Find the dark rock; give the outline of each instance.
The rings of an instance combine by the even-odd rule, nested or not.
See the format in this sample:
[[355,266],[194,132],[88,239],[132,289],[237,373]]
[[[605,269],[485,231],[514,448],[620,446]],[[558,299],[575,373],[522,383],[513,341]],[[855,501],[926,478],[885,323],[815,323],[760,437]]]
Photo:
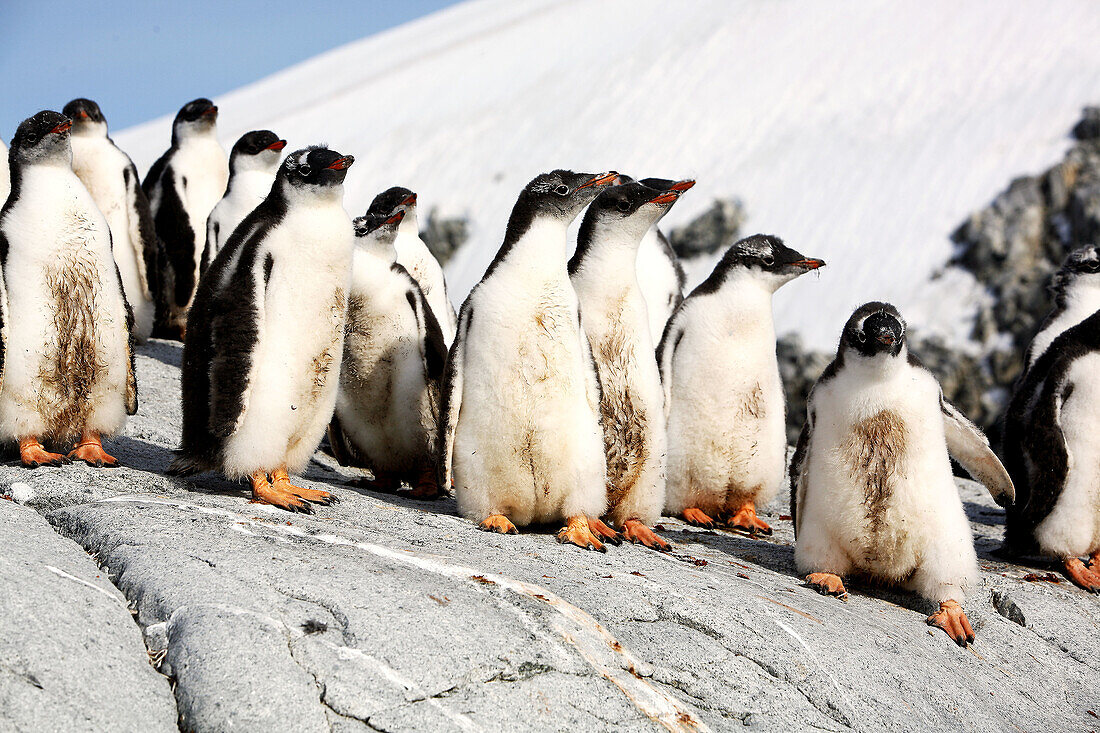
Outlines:
[[716,199],[711,207],[688,224],[669,230],[668,237],[671,245],[678,256],[682,258],[690,258],[723,250],[738,239],[741,227],[747,215],[742,200],[736,199]]
[[1091,106],[1084,109],[1082,118],[1074,127],[1072,131],[1075,138],[1079,140],[1090,140],[1100,138],[1100,107],[1095,107]]
[[469,236],[469,221],[463,217],[457,217],[447,218],[440,216],[437,209],[433,207],[428,213],[421,231],[421,236],[431,252],[442,265],[446,264],[457,249],[466,242]]
[[789,334],[777,339],[777,357],[787,405],[787,431],[788,443],[795,444],[806,418],[806,404],[809,392],[824,369],[833,358],[832,354],[805,349],[798,334]]

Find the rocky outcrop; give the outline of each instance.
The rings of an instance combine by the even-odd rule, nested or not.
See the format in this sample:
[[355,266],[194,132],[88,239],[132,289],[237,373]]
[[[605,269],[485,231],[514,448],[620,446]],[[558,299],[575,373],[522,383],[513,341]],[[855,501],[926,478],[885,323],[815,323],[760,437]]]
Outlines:
[[669,242],[678,256],[687,259],[724,250],[738,239],[740,229],[746,218],[745,208],[740,199],[715,199],[711,207],[687,224],[668,230]]
[[457,249],[466,242],[469,236],[469,223],[467,219],[462,217],[442,217],[434,206],[428,213],[421,231],[421,235],[429,249],[441,265],[445,265]]

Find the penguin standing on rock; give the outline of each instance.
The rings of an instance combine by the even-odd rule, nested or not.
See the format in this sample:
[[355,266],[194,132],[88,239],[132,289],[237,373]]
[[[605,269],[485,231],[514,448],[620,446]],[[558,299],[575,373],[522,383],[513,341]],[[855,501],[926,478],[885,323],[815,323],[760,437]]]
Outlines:
[[[118,461],[103,450],[100,436],[116,434],[138,407],[133,358],[132,316],[112,253],[110,228],[91,195],[72,170],[71,119],[57,112],[44,110],[21,123],[13,139],[9,159],[13,187],[0,215],[0,266],[3,275],[0,290],[0,367],[0,438],[18,441],[22,465],[32,468],[78,460],[97,466],[115,466]],[[42,441],[57,443],[77,441],[69,455],[46,451]]]
[[182,107],[174,120],[171,147],[150,167],[142,186],[150,201],[156,232],[163,246],[156,298],[157,310],[155,329],[158,335],[182,339],[186,331],[187,312],[195,292],[205,240],[206,225],[211,211],[225,193],[229,173],[227,158],[217,139],[216,126],[218,108],[209,100],[200,98]]
[[640,183],[629,183],[604,190],[588,208],[580,228],[576,253],[569,263],[569,272],[580,303],[583,325],[597,364],[601,387],[600,417],[603,429],[607,467],[608,511],[614,526],[620,529],[627,540],[665,551],[671,547],[650,528],[659,518],[665,505],[666,428],[662,385],[654,353],[647,308],[635,266],[641,242],[678,199],[679,192],[670,188],[659,192]]
[[154,307],[151,282],[155,282],[158,245],[148,200],[141,187],[137,169],[127,154],[117,147],[108,135],[107,123],[98,105],[92,100],[80,98],[69,102],[62,111],[73,121],[71,136],[73,155],[73,170],[91,194],[96,204],[107,220],[111,230],[114,258],[121,276],[127,299],[134,313],[136,339],[142,343],[149,337],[153,327]]
[[259,130],[246,133],[236,142],[231,152],[229,162],[229,177],[224,196],[215,206],[207,220],[205,245],[200,270],[204,274],[216,255],[237,226],[270,192],[286,142],[270,130]]
[[400,187],[391,187],[374,198],[366,215],[388,219],[399,211],[404,211],[404,216],[398,229],[395,244],[398,262],[417,282],[442,329],[448,347],[453,342],[457,323],[455,311],[448,298],[443,269],[420,236],[417,215],[417,195],[408,189]]
[[440,381],[448,352],[440,327],[415,280],[396,261],[394,242],[406,213],[400,210],[386,219],[367,215],[354,220],[356,240],[339,390],[328,439],[340,464],[369,467],[375,478],[366,486],[383,491],[396,491],[404,480],[413,487],[411,497],[429,499],[439,497],[436,443],[438,432]]
[[773,236],[757,235],[738,241],[724,255],[710,276],[683,301],[667,325],[657,353],[665,394],[669,441],[667,510],[698,526],[713,527],[720,523],[752,533],[771,534],[771,527],[756,515],[756,507],[770,502],[783,483],[786,458],[785,403],[777,360],[771,297],[779,287],[803,274],[824,266],[824,261],[804,257]]
[[441,430],[441,485],[455,487],[460,512],[488,531],[515,534],[517,525],[566,520],[568,525],[558,533],[558,540],[601,551],[606,549],[595,533],[618,542],[617,533],[597,519],[606,511],[606,467],[599,416],[599,384],[589,345],[581,327],[577,299],[567,272],[568,225],[617,174],[589,174],[558,170],[537,176],[523,189],[511,213],[503,243],[479,284],[471,291],[460,312],[456,338],[450,352],[443,387]]
[[[1016,385],[1006,418],[1003,456],[1018,491],[1017,502],[1006,511],[1006,548],[1017,554],[1040,554],[1060,560],[1069,579],[1092,593],[1100,593],[1100,247],[1090,244],[1071,253],[1053,280],[1055,307],[1029,348],[1026,369]],[[1089,556],[1087,567],[1080,557]]]
[[343,179],[354,158],[319,146],[294,152],[283,162],[270,194],[235,230],[201,282],[189,320],[191,324],[183,352],[182,376],[183,442],[170,471],[178,476],[216,469],[231,479],[250,478],[253,500],[293,511],[311,511],[308,502],[329,503],[331,494],[292,485],[288,473],[302,470],[316,449],[332,414],[337,392],[354,237],[351,221],[343,207]]

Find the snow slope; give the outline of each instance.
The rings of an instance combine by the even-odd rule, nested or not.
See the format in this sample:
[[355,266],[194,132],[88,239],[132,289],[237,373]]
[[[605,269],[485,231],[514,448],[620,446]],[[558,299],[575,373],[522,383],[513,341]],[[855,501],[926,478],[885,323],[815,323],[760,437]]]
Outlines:
[[[418,190],[423,207],[472,217],[473,239],[448,265],[452,297],[460,300],[478,279],[498,246],[518,188],[543,169],[618,170],[637,176],[696,177],[700,182],[665,220],[671,227],[698,214],[713,196],[741,196],[749,208],[748,230],[779,234],[796,249],[829,261],[820,278],[793,283],[777,296],[777,327],[800,332],[812,345],[831,349],[851,308],[870,298],[890,299],[919,327],[965,337],[970,305],[978,294],[973,283],[959,273],[930,284],[930,277],[952,253],[947,234],[970,212],[988,202],[1012,177],[1053,164],[1067,147],[1066,135],[1084,104],[1100,102],[1100,5],[1089,0],[1038,2],[931,0],[923,3],[712,0],[672,3],[655,0],[473,0],[312,59],[220,98],[222,142],[228,147],[245,130],[268,127],[298,146],[323,141],[358,158],[347,182],[349,211],[361,214],[375,193],[393,184]],[[144,170],[169,143],[170,116],[122,132],[115,137]],[[710,266],[706,261],[691,270],[696,282]]]

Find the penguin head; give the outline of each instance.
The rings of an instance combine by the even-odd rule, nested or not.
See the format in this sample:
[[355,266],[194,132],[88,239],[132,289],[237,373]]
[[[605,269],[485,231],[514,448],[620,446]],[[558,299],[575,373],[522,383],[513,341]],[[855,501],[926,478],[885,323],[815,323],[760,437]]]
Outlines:
[[532,219],[539,217],[550,217],[568,224],[608,185],[614,183],[619,175],[613,171],[599,174],[579,173],[560,169],[541,174],[528,183],[521,193],[513,211],[513,216],[522,213]]
[[[596,237],[618,239],[637,245],[647,231],[668,212],[678,199],[680,192],[667,188],[654,188],[637,181],[602,189],[588,208],[578,234],[578,240],[583,247]],[[669,180],[669,184],[677,183]]]
[[83,98],[72,99],[61,111],[72,120],[72,134],[105,137],[107,133],[107,123],[98,105],[95,101]]
[[850,317],[845,325],[840,344],[840,352],[850,351],[861,357],[871,358],[883,355],[896,358],[906,346],[906,324],[899,311],[892,304],[880,302],[870,302],[858,308]]
[[304,193],[320,194],[326,192],[338,192],[345,178],[347,169],[353,164],[354,158],[350,155],[346,156],[322,146],[313,146],[295,152],[287,156],[280,169],[278,176],[286,182],[293,190]]
[[286,145],[286,141],[280,138],[273,132],[269,130],[257,130],[246,133],[239,138],[233,147],[230,156],[230,167],[232,172],[237,172],[243,170],[261,170],[273,173],[277,170],[282,151]]
[[178,111],[173,124],[173,143],[191,134],[208,134],[215,130],[218,113],[218,108],[210,99],[200,98],[186,104]]
[[364,215],[354,219],[353,223],[356,245],[386,258],[391,262],[396,262],[396,251],[394,244],[398,230],[405,216],[404,210],[399,209],[391,214],[381,214],[368,212]]
[[404,218],[400,221],[403,228],[411,225],[415,227],[416,223],[416,216],[417,194],[409,189],[398,186],[394,186],[378,194],[373,200],[368,208],[367,215],[379,216],[384,218],[388,218],[399,211],[404,211]]
[[14,165],[22,164],[55,163],[70,166],[72,158],[70,132],[73,123],[70,118],[56,111],[47,110],[39,112],[21,123],[12,139],[9,154],[9,161]]
[[1091,289],[1100,288],[1100,246],[1090,243],[1071,252],[1064,261],[1061,267],[1054,275],[1051,284],[1051,289],[1057,299],[1061,299],[1067,296],[1069,292],[1085,288]]
[[762,285],[773,292],[784,284],[805,273],[826,266],[823,260],[807,257],[785,245],[778,236],[758,234],[739,240],[724,254],[711,277],[718,276],[723,279],[749,279]]

